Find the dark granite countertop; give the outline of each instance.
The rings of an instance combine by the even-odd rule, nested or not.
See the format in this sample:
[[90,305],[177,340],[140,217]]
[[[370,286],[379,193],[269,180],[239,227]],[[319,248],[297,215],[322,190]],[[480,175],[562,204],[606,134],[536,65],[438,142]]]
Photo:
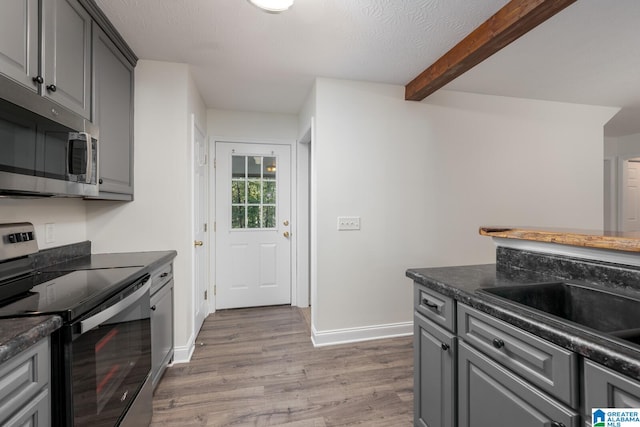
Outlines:
[[153,251],[149,252],[110,253],[100,254],[92,254],[76,258],[60,263],[53,265],[42,270],[43,271],[66,271],[109,268],[139,267],[146,272],[150,272],[168,262],[172,261],[177,255],[177,251]]
[[58,316],[52,316],[47,316],[27,317],[12,319],[4,319],[0,320],[0,363],[4,362],[30,347],[39,341],[45,338],[62,326],[62,319]]
[[[630,343],[558,318],[554,318],[477,291],[482,288],[539,283],[559,280],[558,276],[520,269],[506,270],[502,268],[497,269],[495,264],[453,267],[407,269],[406,275],[418,283],[511,324],[596,362],[635,379],[640,381],[640,346]],[[621,292],[632,292],[633,290],[617,288]],[[570,280],[575,283],[582,283],[578,280]]]

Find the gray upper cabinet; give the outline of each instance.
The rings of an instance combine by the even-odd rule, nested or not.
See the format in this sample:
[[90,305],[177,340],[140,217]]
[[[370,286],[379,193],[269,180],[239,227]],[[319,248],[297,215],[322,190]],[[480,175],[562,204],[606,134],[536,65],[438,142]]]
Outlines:
[[15,0],[13,1],[5,1],[0,4],[0,73],[21,84],[32,91],[37,92],[39,85],[32,79],[39,75],[39,63],[38,40],[39,33],[38,24],[38,0]]
[[130,200],[133,193],[133,110],[134,68],[101,28],[96,25],[94,29],[93,41],[94,123],[98,125],[100,131],[99,140],[99,180],[100,198],[119,199]]
[[90,16],[77,0],[13,0],[0,2],[0,74],[23,86],[33,92],[51,100],[86,119],[91,119],[91,31],[92,21]]
[[90,120],[91,106],[91,32],[92,20],[87,11],[75,0],[42,0],[42,53],[43,63],[41,67],[43,81],[41,90],[43,95]]

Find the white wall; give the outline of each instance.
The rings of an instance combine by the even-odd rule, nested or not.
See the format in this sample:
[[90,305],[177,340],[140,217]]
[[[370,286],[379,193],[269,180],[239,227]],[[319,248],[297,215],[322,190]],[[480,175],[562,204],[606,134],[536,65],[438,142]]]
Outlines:
[[[0,198],[0,223],[31,221],[34,225],[39,249],[43,249],[87,240],[86,216],[85,201],[80,199],[53,198],[39,199],[10,199]],[[45,223],[53,223],[55,241],[51,243],[45,243]]]
[[209,109],[207,112],[207,129],[208,133],[212,138],[222,140],[228,137],[232,142],[277,141],[295,141],[297,134],[297,116],[289,114],[280,114],[234,111],[215,109]]
[[640,134],[634,134],[615,138],[611,137],[605,138],[605,157],[614,157],[618,156],[624,158],[640,157]]
[[193,348],[195,337],[193,333],[192,254],[192,236],[191,153],[190,118],[193,111],[204,129],[206,111],[191,78],[188,66],[181,64],[141,60],[136,67],[135,118],[135,143],[134,148],[135,170],[135,200],[129,203],[107,202],[92,202],[87,209],[87,235],[93,241],[93,252],[107,252],[177,250],[178,255],[174,262],[175,343],[178,360],[185,359]]
[[[317,79],[316,87],[315,145],[312,149],[317,219],[317,294],[314,338],[319,344],[374,335],[377,327],[380,334],[411,331],[412,308],[411,285],[404,275],[406,268],[494,262],[495,249],[491,240],[478,236],[478,227],[485,225],[523,225],[548,227],[601,228],[603,219],[603,124],[618,110],[614,109],[441,91],[422,103],[404,102],[404,87],[398,86],[326,79]],[[361,231],[336,231],[337,216],[361,216]]]

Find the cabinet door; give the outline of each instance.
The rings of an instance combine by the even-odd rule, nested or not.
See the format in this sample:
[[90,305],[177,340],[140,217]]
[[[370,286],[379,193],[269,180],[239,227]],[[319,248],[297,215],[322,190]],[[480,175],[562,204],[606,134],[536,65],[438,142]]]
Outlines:
[[640,382],[639,382],[591,361],[585,359],[584,370],[584,403],[585,421],[586,425],[591,425],[591,410],[597,408],[640,408]]
[[459,427],[509,426],[530,427],[548,427],[552,425],[563,425],[567,427],[577,427],[580,419],[578,414],[496,363],[461,340],[458,347],[458,383]]
[[75,0],[44,0],[42,4],[42,66],[44,82],[42,86],[43,95],[90,120],[91,80],[91,17],[81,5]]
[[152,349],[152,380],[153,388],[155,389],[167,365],[173,356],[173,281],[171,281],[151,297],[151,306],[152,310],[151,317]]
[[38,0],[14,0],[0,2],[0,73],[18,82],[36,93],[39,87],[32,79],[38,76],[39,70],[38,32],[39,27],[38,16]]
[[416,312],[414,318],[414,425],[430,427],[455,427],[455,372],[456,338],[445,330]]
[[133,194],[133,97],[134,69],[107,36],[99,27],[94,26],[93,47],[94,91],[94,122],[99,128],[99,187],[102,198],[109,198],[103,193]]

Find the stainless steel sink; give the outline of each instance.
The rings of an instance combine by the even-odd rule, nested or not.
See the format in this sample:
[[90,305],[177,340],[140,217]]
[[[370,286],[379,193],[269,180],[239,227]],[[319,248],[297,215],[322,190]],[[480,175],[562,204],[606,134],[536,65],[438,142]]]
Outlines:
[[487,293],[516,304],[558,317],[565,320],[636,343],[640,345],[640,300],[627,296],[608,291],[565,282],[556,282],[539,284],[485,288],[480,291]]

